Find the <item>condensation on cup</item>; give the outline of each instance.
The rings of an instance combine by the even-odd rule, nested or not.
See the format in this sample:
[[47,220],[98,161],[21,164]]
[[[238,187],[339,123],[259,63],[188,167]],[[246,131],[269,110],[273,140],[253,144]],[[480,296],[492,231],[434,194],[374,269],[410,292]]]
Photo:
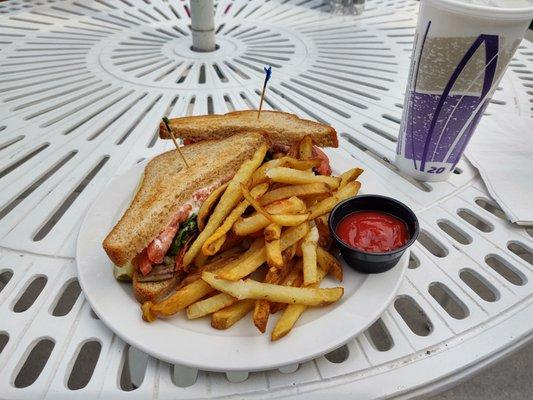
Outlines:
[[452,0],[423,0],[421,1],[397,149],[396,164],[400,170],[417,179],[425,181],[439,181],[447,179],[460,159],[509,62],[523,37],[533,16],[533,2],[528,0],[509,1],[505,0],[468,1]]

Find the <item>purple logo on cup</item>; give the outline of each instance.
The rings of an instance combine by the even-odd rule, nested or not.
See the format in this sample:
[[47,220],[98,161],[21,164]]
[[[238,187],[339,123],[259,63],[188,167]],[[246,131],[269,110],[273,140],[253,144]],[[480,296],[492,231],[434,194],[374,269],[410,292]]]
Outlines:
[[416,62],[413,60],[412,82],[408,92],[408,99],[402,123],[402,130],[396,153],[413,162],[414,169],[426,173],[440,174],[447,169],[442,163],[450,164],[448,171],[457,164],[489,100],[495,79],[499,53],[499,36],[482,34],[476,37],[428,37],[431,26],[430,20],[425,30]]

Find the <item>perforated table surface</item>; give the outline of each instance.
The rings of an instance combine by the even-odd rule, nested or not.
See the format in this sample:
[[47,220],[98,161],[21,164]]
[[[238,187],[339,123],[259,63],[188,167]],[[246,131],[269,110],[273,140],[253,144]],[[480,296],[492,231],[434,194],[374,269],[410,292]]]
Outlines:
[[[416,1],[367,1],[365,13],[357,17],[332,16],[319,0],[259,1],[219,1],[216,8],[218,50],[213,53],[192,52],[187,2],[172,0],[32,0],[0,2],[0,398],[126,398],[317,398],[349,396],[359,399],[395,397],[408,398],[438,391],[464,378],[525,343],[532,336],[533,229],[512,225],[488,194],[477,173],[466,160],[460,162],[450,181],[439,183],[419,183],[398,173],[392,164],[418,8]],[[142,160],[171,148],[171,144],[157,139],[156,128],[162,115],[175,116],[214,113],[257,107],[263,65],[271,64],[275,71],[266,99],[266,108],[283,110],[331,124],[339,131],[341,148],[328,152],[334,159],[365,168],[363,179],[416,209],[423,232],[412,251],[409,270],[395,301],[369,330],[336,351],[312,361],[274,371],[236,374],[210,373],[166,364],[144,355],[112,334],[97,318],[81,294],[76,280],[75,241],[85,211],[109,180]],[[533,45],[523,41],[484,118],[513,118],[518,115],[533,117]]]

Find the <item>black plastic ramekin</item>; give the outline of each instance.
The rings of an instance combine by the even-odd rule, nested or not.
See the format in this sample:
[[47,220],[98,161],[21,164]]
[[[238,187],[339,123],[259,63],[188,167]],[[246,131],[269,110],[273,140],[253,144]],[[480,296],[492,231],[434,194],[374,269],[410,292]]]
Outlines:
[[[379,273],[387,271],[396,265],[406,249],[412,245],[419,235],[419,225],[417,217],[411,209],[399,201],[386,196],[376,195],[359,195],[345,200],[340,203],[331,211],[329,219],[329,228],[343,258],[349,266],[360,272],[367,273]],[[377,211],[386,213],[396,217],[404,221],[407,225],[410,238],[406,244],[401,247],[388,252],[366,252],[352,246],[342,240],[336,233],[336,228],[339,222],[346,216],[357,211]]]

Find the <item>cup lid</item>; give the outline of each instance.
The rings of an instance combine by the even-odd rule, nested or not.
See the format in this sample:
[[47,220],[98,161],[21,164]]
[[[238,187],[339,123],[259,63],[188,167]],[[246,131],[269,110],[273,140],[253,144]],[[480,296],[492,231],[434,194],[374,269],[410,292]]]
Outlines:
[[533,0],[516,0],[512,1],[506,0],[424,0],[432,3],[434,7],[445,9],[454,12],[476,16],[485,17],[489,17],[497,19],[508,19],[525,20],[533,18]]

